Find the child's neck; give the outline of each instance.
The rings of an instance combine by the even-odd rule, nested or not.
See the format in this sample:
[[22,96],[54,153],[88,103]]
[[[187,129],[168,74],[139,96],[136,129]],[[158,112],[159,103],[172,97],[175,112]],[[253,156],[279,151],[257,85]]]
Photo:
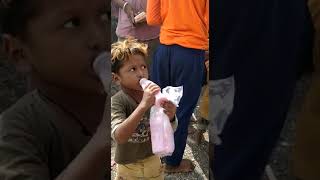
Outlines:
[[134,99],[137,104],[139,104],[141,101],[143,97],[143,91],[138,90],[134,90],[123,87],[120,88],[124,91],[122,92],[124,92],[132,98]]
[[74,118],[77,118],[86,129],[92,134],[95,132],[103,117],[104,108],[106,99],[107,98],[105,94],[85,94],[76,92],[69,90],[46,85],[39,85],[39,83],[36,87],[49,98],[53,101],[64,110],[69,112],[73,114]]

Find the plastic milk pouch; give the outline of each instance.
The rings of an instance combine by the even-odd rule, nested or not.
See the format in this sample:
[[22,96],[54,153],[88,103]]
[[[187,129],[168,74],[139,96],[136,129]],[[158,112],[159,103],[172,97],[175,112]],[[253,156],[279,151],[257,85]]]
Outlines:
[[[151,135],[152,149],[153,153],[162,157],[164,156],[168,156],[172,155],[175,147],[174,142],[174,133],[170,121],[168,117],[164,112],[164,110],[161,106],[162,102],[169,100],[177,107],[183,94],[183,86],[175,87],[169,86],[163,89],[162,88],[162,93],[160,92],[155,95],[155,105],[151,107],[150,114],[150,127]],[[153,82],[144,78],[140,80],[140,84],[144,90],[148,84],[153,83]]]

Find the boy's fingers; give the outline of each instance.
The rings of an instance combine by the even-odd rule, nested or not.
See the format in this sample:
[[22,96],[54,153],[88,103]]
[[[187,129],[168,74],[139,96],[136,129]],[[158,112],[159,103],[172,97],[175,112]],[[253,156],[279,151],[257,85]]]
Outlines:
[[150,90],[152,93],[156,93],[160,91],[160,88],[156,86],[152,87],[151,86]]
[[150,83],[144,88],[147,89],[151,86],[151,83]]

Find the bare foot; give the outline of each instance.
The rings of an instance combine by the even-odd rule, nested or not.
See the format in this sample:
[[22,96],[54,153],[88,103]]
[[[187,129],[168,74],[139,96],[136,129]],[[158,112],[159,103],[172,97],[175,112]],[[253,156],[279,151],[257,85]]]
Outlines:
[[194,170],[194,166],[192,162],[190,161],[192,160],[184,159],[183,159],[180,164],[179,166],[175,166],[165,165],[165,170],[163,170],[167,173],[183,173],[192,172]]

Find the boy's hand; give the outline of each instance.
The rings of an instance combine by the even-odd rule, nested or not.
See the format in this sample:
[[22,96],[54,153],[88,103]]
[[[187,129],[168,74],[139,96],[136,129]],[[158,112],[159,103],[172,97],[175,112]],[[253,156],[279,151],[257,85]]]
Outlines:
[[144,109],[148,109],[152,106],[154,105],[155,101],[155,94],[156,94],[160,91],[160,87],[157,85],[153,83],[149,84],[144,90],[143,97],[140,104]]
[[176,111],[176,107],[171,101],[167,101],[163,103],[162,106],[164,108],[164,112],[169,118],[169,120],[171,120],[175,117]]

